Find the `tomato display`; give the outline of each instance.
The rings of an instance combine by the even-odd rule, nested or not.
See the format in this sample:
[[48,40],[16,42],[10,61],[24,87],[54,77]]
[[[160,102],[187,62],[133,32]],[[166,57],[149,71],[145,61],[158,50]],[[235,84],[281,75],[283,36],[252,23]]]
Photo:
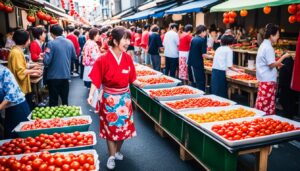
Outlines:
[[79,116],[80,114],[80,107],[74,106],[69,106],[61,105],[63,106],[51,107],[36,107],[32,112],[32,119],[44,119],[57,118],[57,117],[61,118],[66,117]]
[[138,76],[146,76],[153,75],[157,75],[157,72],[149,70],[136,70],[137,77]]
[[64,120],[60,118],[53,118],[55,119],[47,120],[47,121],[39,119],[36,120],[32,123],[25,124],[21,127],[21,131],[34,130],[38,129],[53,128],[62,127],[71,126],[87,124],[90,122],[86,119],[77,118],[73,118],[68,120]]
[[187,117],[197,122],[198,123],[203,123],[219,121],[234,119],[247,117],[251,117],[255,115],[255,112],[242,108],[238,108],[238,109],[227,110],[227,111],[224,110],[216,112],[209,112],[202,114],[186,114]]
[[265,136],[275,134],[292,131],[295,130],[299,130],[300,128],[293,125],[287,122],[284,122],[270,118],[256,118],[250,121],[234,122],[228,122],[224,124],[220,125],[217,124],[212,126],[211,130],[226,139],[231,141],[238,140],[247,139],[257,137]]
[[211,99],[211,98],[202,97],[200,98],[191,98],[178,101],[172,102],[167,102],[166,105],[174,109],[179,109],[192,108],[209,107],[227,106],[228,106],[231,104],[227,102],[223,102],[216,100]]
[[247,81],[257,81],[256,77],[253,76],[248,74],[243,74],[239,75],[231,76],[232,79],[240,80]]
[[150,90],[149,92],[151,97],[173,96],[176,95],[184,95],[193,94],[197,93],[193,90],[187,87],[177,87],[173,88],[160,90]]
[[173,80],[163,76],[161,77],[145,78],[138,78],[137,80],[144,83],[153,85],[154,84],[168,83],[172,83],[174,82]]
[[59,153],[53,154],[49,153],[48,151],[44,151],[38,155],[34,154],[28,155],[24,155],[21,159],[17,159],[14,157],[4,158],[0,158],[0,170],[10,170],[35,171],[53,171],[51,170],[60,171],[83,170],[88,171],[95,170],[96,168],[95,164],[94,155],[92,154],[87,153],[83,153],[76,155],[72,153],[66,154]]
[[54,133],[53,135],[43,134],[40,135],[34,138],[30,137],[26,138],[20,138],[12,139],[11,141],[4,143],[0,146],[0,155],[4,156],[7,155],[11,155],[27,153],[36,152],[44,150],[55,149],[70,147],[76,147],[81,146],[92,145],[94,140],[93,139],[93,135],[91,134],[83,134],[79,132],[75,132],[70,134],[60,133]]

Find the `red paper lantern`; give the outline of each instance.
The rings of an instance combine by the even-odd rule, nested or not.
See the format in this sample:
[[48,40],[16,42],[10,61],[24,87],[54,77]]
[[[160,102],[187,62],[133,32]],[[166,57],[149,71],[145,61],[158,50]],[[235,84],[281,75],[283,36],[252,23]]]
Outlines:
[[240,16],[243,17],[247,16],[248,13],[247,10],[244,9],[240,11]]
[[297,6],[294,4],[290,5],[288,7],[288,13],[291,14],[295,14],[297,11]]
[[263,11],[265,14],[269,14],[271,11],[271,7],[269,6],[265,6],[263,9]]
[[295,15],[291,15],[288,20],[290,21],[288,22],[292,24],[296,22],[296,18]]

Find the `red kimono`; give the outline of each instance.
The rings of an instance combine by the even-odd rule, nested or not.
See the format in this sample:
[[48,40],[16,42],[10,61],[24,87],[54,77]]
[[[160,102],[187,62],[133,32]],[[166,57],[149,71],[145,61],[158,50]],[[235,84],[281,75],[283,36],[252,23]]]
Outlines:
[[188,80],[188,70],[187,61],[188,55],[190,48],[191,41],[192,39],[192,35],[184,32],[180,35],[180,39],[178,48],[179,52],[179,73],[178,75],[180,79],[184,80]]
[[102,84],[103,92],[100,98],[100,106],[99,110],[100,116],[100,137],[112,141],[118,141],[134,137],[136,133],[133,120],[131,99],[129,89],[129,84],[133,83],[136,79],[136,74],[134,65],[132,60],[130,56],[124,52],[122,54],[120,58],[119,65],[112,51],[108,50],[105,54],[97,59],[89,76],[91,79],[93,84],[99,89]]

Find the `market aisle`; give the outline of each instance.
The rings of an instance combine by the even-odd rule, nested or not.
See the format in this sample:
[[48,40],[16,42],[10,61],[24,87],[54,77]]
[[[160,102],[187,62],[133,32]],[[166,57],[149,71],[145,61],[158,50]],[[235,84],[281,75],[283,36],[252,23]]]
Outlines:
[[[166,138],[162,138],[154,131],[153,124],[147,117],[139,111],[135,111],[135,123],[138,135],[138,136],[133,139],[127,141],[124,145],[123,152],[126,157],[124,161],[117,162],[116,171],[170,171],[178,171],[201,170],[199,164],[194,161],[185,162],[181,161],[179,157],[178,146],[170,139]],[[280,171],[284,170],[295,171],[299,170],[300,157],[300,144],[283,143],[278,146],[281,148],[274,149],[269,159],[268,171]],[[82,107],[83,113],[91,115],[93,119],[93,123],[89,130],[95,131],[98,135],[99,131],[99,124],[98,117],[96,114],[89,112],[90,107],[86,104],[87,92],[88,91],[83,85],[83,81],[75,77],[70,85],[70,90],[69,101],[70,105],[77,105]],[[98,138],[98,142],[95,148],[100,155],[101,165],[101,171],[106,170],[107,150],[105,140]],[[249,155],[241,158],[243,159],[242,165],[250,169],[254,167],[254,156]],[[243,100],[238,98],[234,100]]]
[[[188,162],[184,162],[180,160],[179,155],[179,147],[168,138],[162,138],[154,131],[153,124],[151,121],[138,111],[134,111],[135,120],[135,124],[138,136],[132,139],[125,142],[124,147],[122,151],[125,156],[125,160],[117,162],[117,167],[113,170],[118,171],[122,171],[126,170],[135,171],[183,171],[201,170],[200,166],[194,161]],[[81,106],[84,114],[88,114],[92,116],[93,120],[92,126],[90,128],[91,131],[95,131],[97,135],[99,132],[99,124],[98,117],[96,114],[89,112],[89,107],[86,103],[85,99],[87,98],[87,89],[83,86],[83,82],[78,78],[73,78],[70,87],[69,104]],[[100,155],[101,167],[102,171],[108,170],[106,167],[106,161],[108,157],[106,143],[103,139],[98,138],[95,148]]]

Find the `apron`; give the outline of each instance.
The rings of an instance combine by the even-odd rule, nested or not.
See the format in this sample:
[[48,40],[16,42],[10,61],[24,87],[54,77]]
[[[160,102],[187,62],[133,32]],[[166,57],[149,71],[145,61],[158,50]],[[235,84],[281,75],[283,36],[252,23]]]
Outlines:
[[100,93],[101,98],[99,102],[100,102],[100,137],[112,141],[119,141],[131,138],[137,135],[136,134],[133,119],[133,114],[131,98],[130,93],[128,87],[120,89],[110,88],[104,86]]
[[266,112],[267,115],[271,115],[275,114],[275,110],[276,104],[275,105],[276,87],[277,86],[276,82],[260,82],[259,84],[257,97],[256,101],[255,108],[263,111]]
[[179,79],[186,80],[188,80],[188,71],[187,60],[189,52],[187,51],[179,51]]
[[211,93],[221,97],[227,98],[227,84],[226,75],[226,71],[216,69],[212,69],[211,86]]

